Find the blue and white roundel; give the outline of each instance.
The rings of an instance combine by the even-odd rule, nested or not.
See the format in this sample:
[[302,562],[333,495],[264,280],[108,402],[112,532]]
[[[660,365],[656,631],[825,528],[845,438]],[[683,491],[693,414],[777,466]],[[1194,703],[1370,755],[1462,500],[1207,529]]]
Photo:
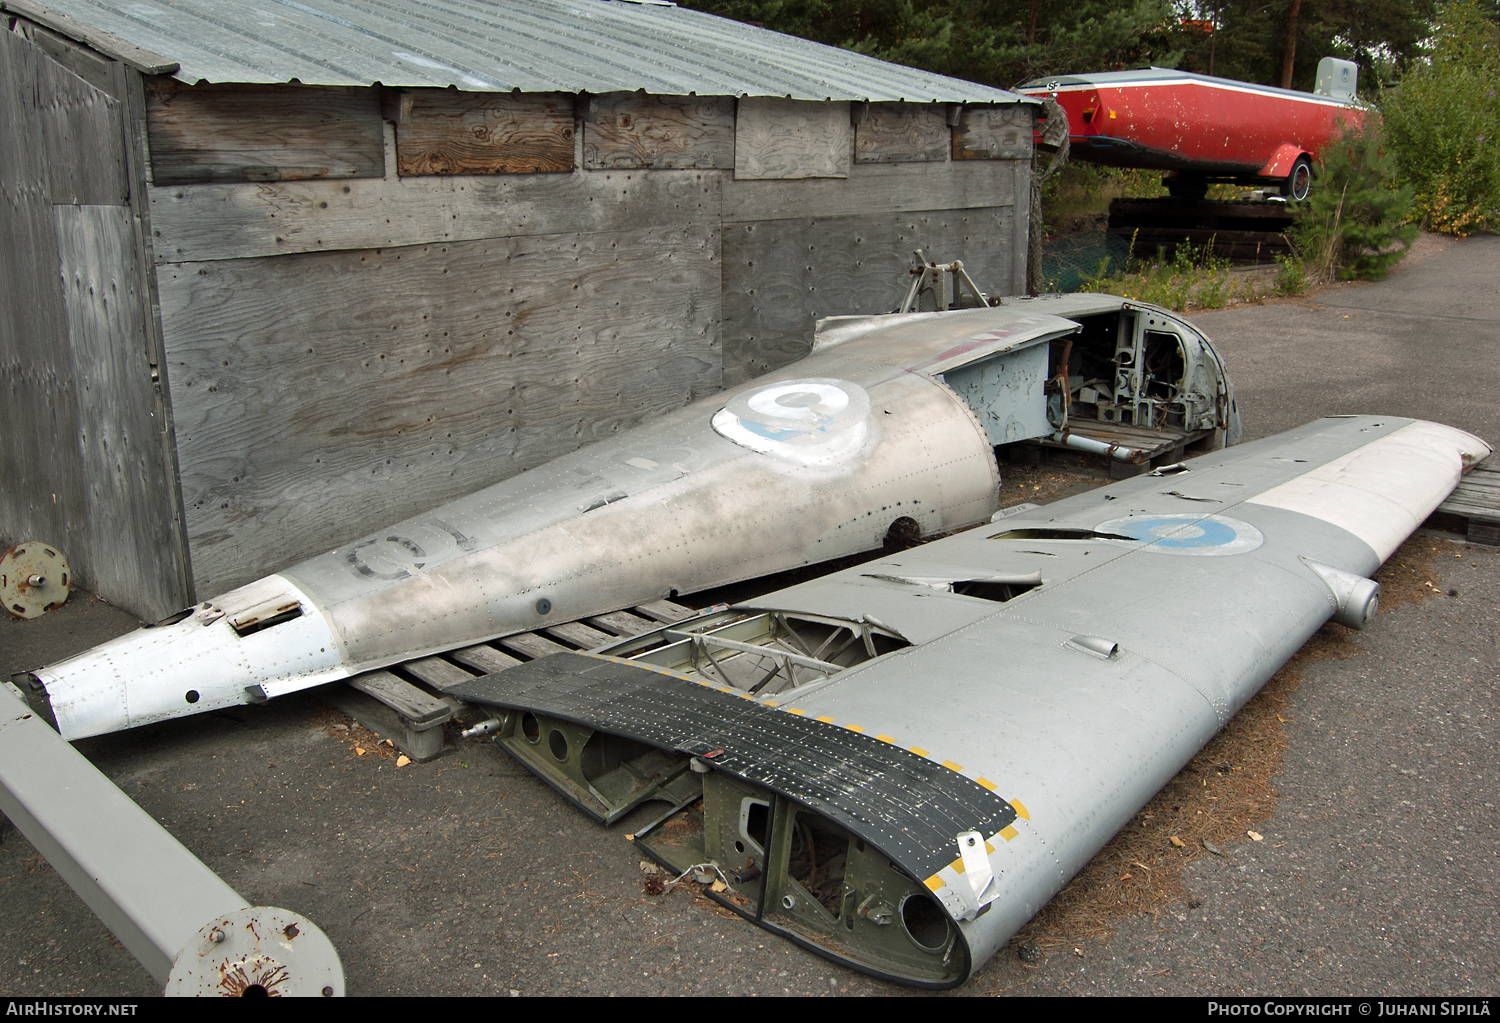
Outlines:
[[[1264,535],[1254,526],[1241,520],[1219,515],[1206,516],[1192,513],[1178,514],[1144,515],[1112,519],[1095,526],[1096,532],[1117,534],[1145,542],[1146,546],[1137,548],[1154,553],[1197,556],[1221,556],[1247,553],[1263,545]],[[1135,543],[1124,540],[1109,540],[1114,545],[1136,547]]]

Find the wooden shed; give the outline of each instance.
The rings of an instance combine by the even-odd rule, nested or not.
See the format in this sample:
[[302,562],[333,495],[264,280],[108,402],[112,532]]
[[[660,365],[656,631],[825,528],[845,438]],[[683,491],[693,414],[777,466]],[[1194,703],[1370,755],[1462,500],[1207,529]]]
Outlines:
[[1033,101],[667,5],[598,0],[393,0],[389,3],[51,0],[0,0],[0,432],[0,541],[38,538],[64,547],[81,585],[149,620],[796,359],[808,350],[816,317],[894,308],[913,249],[964,261],[975,278],[998,295],[1023,291]]

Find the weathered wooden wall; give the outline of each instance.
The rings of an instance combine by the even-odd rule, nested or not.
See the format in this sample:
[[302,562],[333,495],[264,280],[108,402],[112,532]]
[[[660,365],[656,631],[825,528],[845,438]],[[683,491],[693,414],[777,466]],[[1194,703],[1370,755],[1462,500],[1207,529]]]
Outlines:
[[[1016,115],[970,118],[942,105],[816,103],[712,97],[471,95],[445,90],[384,90],[384,173],[297,180],[267,170],[257,182],[182,181],[175,149],[173,177],[151,188],[153,226],[186,516],[197,589],[208,595],[553,458],[584,443],[792,361],[807,352],[817,316],[888,310],[900,302],[913,248],[943,259],[959,258],[996,294],[1017,293],[1024,281],[1025,194],[1030,138],[1015,142]],[[209,131],[197,150],[214,151]]]
[[161,393],[160,339],[154,307],[154,272],[145,252],[143,85],[136,72],[20,19],[0,31],[0,255],[0,432],[0,534],[8,541],[39,539],[59,545],[70,558],[76,583],[145,618],[161,617],[190,599],[186,544],[177,505],[168,408]]

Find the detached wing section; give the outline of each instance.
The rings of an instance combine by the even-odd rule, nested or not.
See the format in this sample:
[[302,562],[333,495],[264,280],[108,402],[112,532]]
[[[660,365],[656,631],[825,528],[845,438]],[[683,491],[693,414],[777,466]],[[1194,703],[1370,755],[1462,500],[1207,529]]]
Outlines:
[[[1489,449],[1462,432],[1409,419],[1333,418],[1048,506],[767,596],[756,602],[598,652],[624,662],[603,669],[596,658],[532,662],[512,686],[504,673],[474,683],[469,698],[506,708],[500,739],[517,757],[579,802],[658,798],[687,809],[637,840],[655,857],[679,869],[707,861],[723,874],[728,902],[767,927],[859,969],[922,986],[956,985],[1000,947],[1332,616],[1359,623],[1370,609],[1370,575]],[[876,627],[887,642],[854,659],[826,651],[856,649],[841,637]],[[686,772],[684,752],[696,755],[701,774]],[[602,690],[620,685],[620,703]]]

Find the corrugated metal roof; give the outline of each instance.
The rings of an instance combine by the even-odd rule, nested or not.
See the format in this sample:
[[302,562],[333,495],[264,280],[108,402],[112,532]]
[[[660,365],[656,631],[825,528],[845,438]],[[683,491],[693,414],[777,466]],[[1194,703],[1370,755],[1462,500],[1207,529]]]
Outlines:
[[46,7],[181,65],[174,76],[186,82],[283,83],[294,80],[311,85],[453,86],[466,91],[587,92],[645,91],[665,95],[779,96],[799,99],[934,102],[1029,102],[1016,94],[880,61],[866,56],[674,6],[611,0],[188,0],[45,0]]

